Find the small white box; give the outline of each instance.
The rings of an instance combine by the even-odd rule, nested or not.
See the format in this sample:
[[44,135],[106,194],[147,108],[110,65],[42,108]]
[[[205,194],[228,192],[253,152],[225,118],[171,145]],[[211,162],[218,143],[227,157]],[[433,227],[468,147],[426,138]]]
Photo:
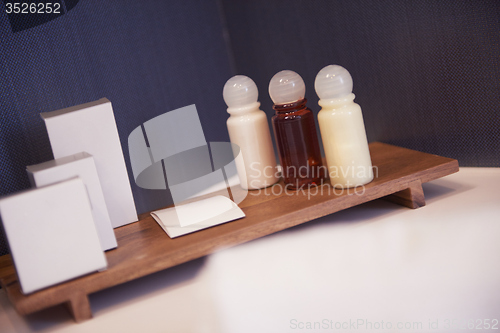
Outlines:
[[76,177],[80,177],[83,181],[88,192],[95,224],[103,251],[109,250],[117,247],[116,238],[111,223],[93,157],[89,154],[85,152],[80,153],[34,165],[27,167],[27,172],[32,186],[39,187],[49,185],[58,182]]
[[104,98],[97,101],[46,113],[40,113],[46,125],[54,157],[59,158],[82,152],[86,152],[93,155],[112,225],[115,228],[138,220],[137,214],[115,120],[111,103],[108,99]]
[[0,199],[0,213],[13,260],[17,273],[22,291],[27,294],[82,275],[106,268],[107,262],[101,247],[93,219],[87,192],[83,181],[79,178],[74,178],[66,181],[43,187],[26,191]]

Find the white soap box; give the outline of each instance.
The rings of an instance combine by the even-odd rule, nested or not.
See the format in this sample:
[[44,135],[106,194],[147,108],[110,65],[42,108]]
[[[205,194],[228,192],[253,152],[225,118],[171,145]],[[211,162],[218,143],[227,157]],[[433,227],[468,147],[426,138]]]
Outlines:
[[74,178],[69,180],[51,185],[14,194],[0,199],[0,213],[5,233],[23,293],[27,294],[107,267],[106,259],[100,245],[91,210],[87,192],[83,181],[79,178]]
[[106,251],[117,247],[117,242],[109,216],[106,204],[93,158],[89,153],[81,152],[76,154],[34,165],[27,167],[28,176],[33,187],[40,187],[79,176],[83,181],[86,187],[90,201],[94,220],[99,237],[102,249]]
[[54,157],[57,159],[81,152],[87,152],[93,156],[112,225],[115,228],[138,220],[137,215],[121,145],[111,103],[108,99],[104,98],[97,101],[51,112],[41,114],[46,126]]

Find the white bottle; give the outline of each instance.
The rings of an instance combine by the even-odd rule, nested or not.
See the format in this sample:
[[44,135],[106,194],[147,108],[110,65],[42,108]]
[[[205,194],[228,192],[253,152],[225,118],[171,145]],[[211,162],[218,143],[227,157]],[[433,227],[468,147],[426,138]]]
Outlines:
[[331,185],[337,188],[348,188],[367,184],[373,180],[373,171],[362,114],[360,106],[353,101],[355,96],[352,92],[352,77],[346,69],[337,65],[328,65],[317,74],[315,82],[315,89],[320,99],[319,104],[322,108],[318,115],[318,119]]
[[276,167],[276,160],[273,147],[267,118],[265,113],[259,109],[260,105],[258,101],[258,90],[253,80],[246,76],[241,75],[237,75],[228,80],[225,85],[223,91],[223,97],[228,107],[227,112],[231,115],[227,121],[227,126],[231,142],[239,146],[243,159],[243,163],[237,159],[236,164],[242,189],[259,189],[275,184],[279,179]]

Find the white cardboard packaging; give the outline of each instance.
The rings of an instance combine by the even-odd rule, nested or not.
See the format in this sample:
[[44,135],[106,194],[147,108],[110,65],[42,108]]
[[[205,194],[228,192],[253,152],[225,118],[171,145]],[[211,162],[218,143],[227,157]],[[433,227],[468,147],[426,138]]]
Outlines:
[[33,187],[40,187],[76,177],[80,177],[83,181],[89,196],[94,220],[99,237],[101,246],[103,251],[109,250],[117,247],[116,238],[111,223],[93,157],[84,151],[76,154],[27,167],[28,176]]
[[46,125],[54,157],[59,158],[82,152],[87,152],[93,156],[97,169],[112,226],[115,228],[138,220],[137,214],[117,129],[111,103],[108,99],[104,98],[97,101],[46,113],[40,113]]
[[43,187],[26,191],[0,199],[0,213],[13,260],[23,293],[27,294],[82,275],[107,268],[107,262],[101,247],[93,219],[87,192],[83,181],[79,178],[74,178],[66,181]]

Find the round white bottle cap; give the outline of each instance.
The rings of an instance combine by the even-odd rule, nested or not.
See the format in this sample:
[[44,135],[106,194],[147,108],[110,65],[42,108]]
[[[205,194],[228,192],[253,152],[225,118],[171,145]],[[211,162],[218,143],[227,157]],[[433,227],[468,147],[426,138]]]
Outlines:
[[289,70],[283,70],[274,75],[271,80],[269,86],[269,93],[271,98],[275,104],[285,104],[295,102],[299,100],[304,99],[305,95],[305,85],[303,80],[300,75],[293,71]]
[[247,105],[254,103],[258,101],[258,90],[256,85],[252,79],[246,76],[242,75],[236,75],[229,79],[224,86],[223,91],[223,96],[224,100],[228,107],[239,107]]
[[333,99],[340,98],[349,94],[352,93],[353,82],[350,73],[346,69],[341,66],[337,65],[328,65],[319,71],[316,77],[315,82],[315,89],[317,94],[320,99]]

